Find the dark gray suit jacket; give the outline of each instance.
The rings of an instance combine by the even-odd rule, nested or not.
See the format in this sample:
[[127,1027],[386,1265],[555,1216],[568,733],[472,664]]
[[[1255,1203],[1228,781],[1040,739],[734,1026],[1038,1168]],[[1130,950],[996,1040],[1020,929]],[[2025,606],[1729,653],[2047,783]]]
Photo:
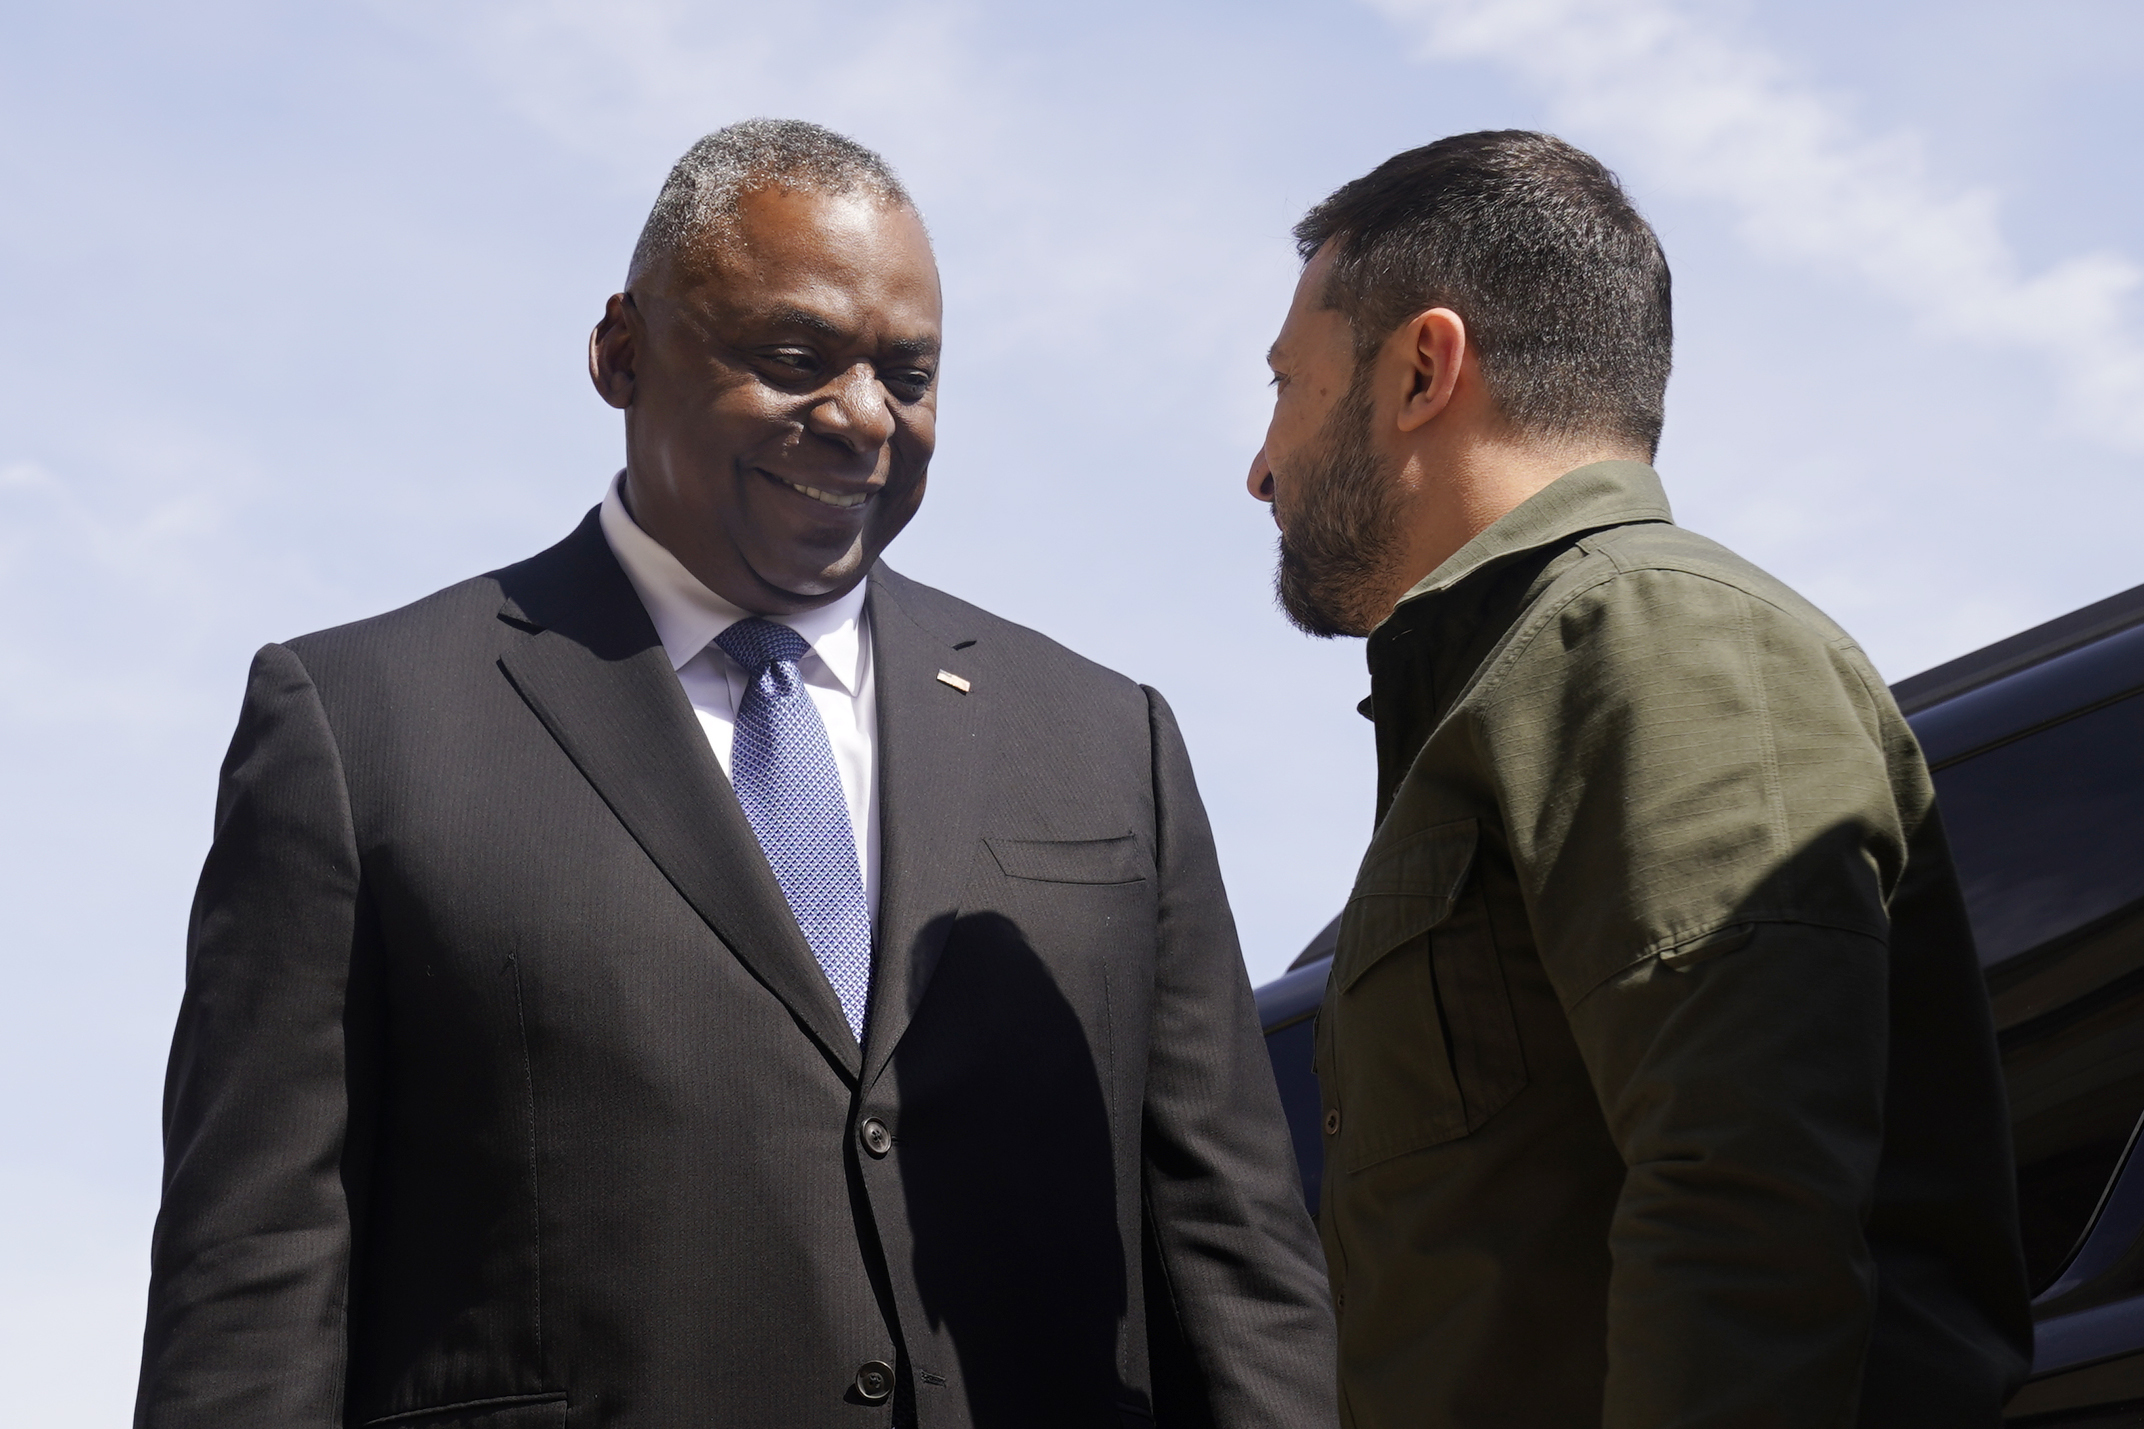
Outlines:
[[[327,1426],[753,1426],[1328,1425],[1333,1418],[1330,1310],[1206,823],[1176,726],[1161,698],[1017,626],[877,567],[869,600],[880,725],[883,879],[871,1018],[860,1049],[796,926],[641,607],[591,516],[554,549],[393,613],[261,651],[223,774],[213,846],[199,886],[166,1098],[166,1158],[137,1422],[156,1429]],[[874,1404],[854,1384],[868,1361],[898,1365],[896,1395]]]

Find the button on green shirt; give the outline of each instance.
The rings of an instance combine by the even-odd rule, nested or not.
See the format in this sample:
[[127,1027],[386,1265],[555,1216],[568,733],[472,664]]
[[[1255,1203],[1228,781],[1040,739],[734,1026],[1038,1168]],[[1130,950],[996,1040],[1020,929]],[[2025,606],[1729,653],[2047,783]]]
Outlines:
[[1342,1415],[1358,1429],[1766,1426],[1964,1429],[1995,1424],[2030,1350],[2003,1091],[1987,1003],[1924,761],[1884,684],[1851,639],[1792,591],[1716,544],[1676,527],[1651,468],[1610,461],[1571,471],[1484,532],[1412,590],[1368,642],[1380,773],[1377,828],[1349,900],[1318,1032],[1327,1165],[1321,1220],[1340,1317]]

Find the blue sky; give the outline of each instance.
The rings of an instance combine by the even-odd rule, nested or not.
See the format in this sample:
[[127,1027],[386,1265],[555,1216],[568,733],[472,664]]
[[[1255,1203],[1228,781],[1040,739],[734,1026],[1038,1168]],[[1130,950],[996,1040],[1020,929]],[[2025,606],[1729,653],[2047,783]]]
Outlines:
[[1077,6],[587,3],[91,4],[0,15],[0,591],[0,971],[0,1360],[23,1423],[106,1426],[126,1420],[157,1171],[157,1104],[190,891],[247,658],[258,644],[385,609],[550,543],[595,501],[619,458],[619,421],[587,388],[581,349],[667,164],[700,132],[757,113],[817,118],[885,151],[926,208],[946,274],[948,350],[932,495],[891,561],[1161,688],[1180,711],[1213,815],[1253,974],[1269,976],[1338,906],[1367,833],[1372,774],[1359,645],[1304,640],[1270,606],[1271,526],[1239,484],[1264,427],[1263,353],[1295,277],[1285,230],[1306,205],[1395,150],[1466,128],[1551,127],[1615,166],[1661,231],[1677,276],[1678,362],[1660,464],[1682,519],[1775,569],[1855,631],[1892,678],[2143,580],[2144,442],[2143,12],[2119,3],[1679,3],[1675,0],[1395,0],[1369,5],[1094,3]]

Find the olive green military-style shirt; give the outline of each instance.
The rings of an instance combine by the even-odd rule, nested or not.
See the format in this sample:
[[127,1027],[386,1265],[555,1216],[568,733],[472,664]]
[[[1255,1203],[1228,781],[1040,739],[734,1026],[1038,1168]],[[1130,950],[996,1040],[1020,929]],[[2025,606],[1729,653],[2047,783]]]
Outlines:
[[1570,472],[1490,527],[1410,591],[1368,642],[1380,774],[1377,827],[1349,899],[1318,1031],[1327,1161],[1321,1221],[1340,1320],[1342,1416],[1357,1429],[1765,1426],[1991,1427],[2029,1360],[2030,1336],[2002,1085],[1987,1002],[1924,760],[1885,686],[1851,638],[1774,578],[1675,524],[1651,467],[1606,461]]

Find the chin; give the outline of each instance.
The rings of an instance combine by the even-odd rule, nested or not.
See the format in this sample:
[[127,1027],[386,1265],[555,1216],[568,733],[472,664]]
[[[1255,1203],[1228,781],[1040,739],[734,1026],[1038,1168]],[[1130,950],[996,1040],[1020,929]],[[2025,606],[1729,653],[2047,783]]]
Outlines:
[[867,573],[869,562],[859,540],[830,560],[818,561],[808,554],[785,553],[786,558],[751,563],[754,576],[771,594],[807,603],[821,603],[846,593]]

